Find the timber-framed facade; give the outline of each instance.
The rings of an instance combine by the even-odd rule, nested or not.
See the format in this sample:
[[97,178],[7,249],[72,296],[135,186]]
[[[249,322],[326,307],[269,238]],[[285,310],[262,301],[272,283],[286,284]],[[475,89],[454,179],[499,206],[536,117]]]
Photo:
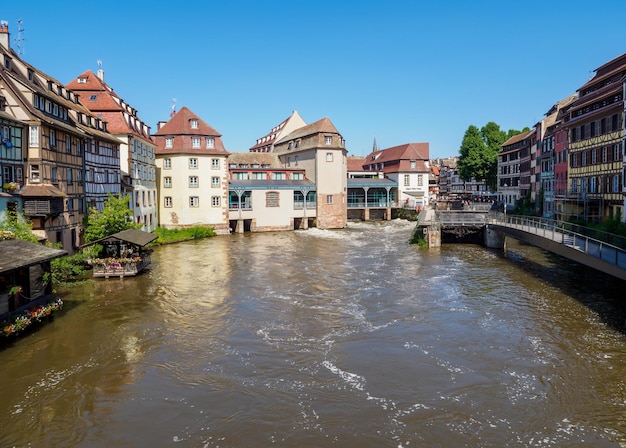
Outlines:
[[597,222],[610,217],[623,216],[624,211],[623,184],[624,97],[623,92],[623,81],[626,74],[626,53],[596,69],[594,77],[579,89],[579,98],[571,106],[565,119],[565,126],[568,132],[569,163],[568,188],[571,195],[570,204],[577,212],[578,217],[587,221]]

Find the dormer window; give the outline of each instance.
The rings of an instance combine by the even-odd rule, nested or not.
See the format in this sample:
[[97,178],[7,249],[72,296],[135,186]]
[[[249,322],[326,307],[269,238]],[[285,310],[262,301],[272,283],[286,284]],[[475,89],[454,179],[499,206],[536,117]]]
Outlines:
[[207,138],[206,141],[206,147],[209,149],[213,149],[215,145],[214,139],[212,138]]
[[27,76],[29,81],[33,82],[34,80],[34,74],[33,70],[29,68],[27,71]]
[[332,145],[332,136],[325,136],[325,145]]
[[190,125],[192,129],[197,129],[198,127],[198,120],[196,119],[191,119],[190,121]]
[[97,99],[97,95],[91,95],[89,99],[89,101],[95,101]]
[[12,68],[12,61],[10,57],[5,55],[4,60],[4,64],[5,68],[9,69],[10,71]]
[[173,139],[171,138],[166,138],[165,141],[165,148],[172,148],[173,146]]
[[87,79],[83,77],[79,77],[78,80],[78,84],[86,84],[87,80]]

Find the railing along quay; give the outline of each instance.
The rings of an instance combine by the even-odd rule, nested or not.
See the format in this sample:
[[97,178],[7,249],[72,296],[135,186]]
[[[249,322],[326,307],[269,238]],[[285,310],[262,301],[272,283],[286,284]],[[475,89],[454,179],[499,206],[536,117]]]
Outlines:
[[[504,215],[501,212],[496,215],[492,215],[489,220],[490,223],[516,229],[549,239],[614,265],[622,269],[626,269],[626,252],[623,248],[611,243],[576,232],[569,229],[570,224],[557,221],[531,217]],[[613,241],[618,241],[626,245],[626,240],[618,235],[610,234],[604,232]]]

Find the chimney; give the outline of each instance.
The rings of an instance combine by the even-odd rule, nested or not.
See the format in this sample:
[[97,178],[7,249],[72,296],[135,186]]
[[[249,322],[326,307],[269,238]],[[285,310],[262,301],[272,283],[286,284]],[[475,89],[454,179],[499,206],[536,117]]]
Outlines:
[[0,46],[4,47],[6,50],[10,49],[10,37],[8,25],[8,22],[3,20],[4,21],[0,21]]
[[100,80],[104,82],[104,73],[103,69],[99,69],[97,72],[97,76]]

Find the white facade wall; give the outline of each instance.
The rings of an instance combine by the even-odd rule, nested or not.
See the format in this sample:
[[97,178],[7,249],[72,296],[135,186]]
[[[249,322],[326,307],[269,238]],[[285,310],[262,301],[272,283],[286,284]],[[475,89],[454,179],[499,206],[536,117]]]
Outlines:
[[160,225],[170,228],[185,227],[196,225],[213,225],[218,234],[228,232],[228,170],[226,156],[218,155],[176,154],[168,154],[156,159],[157,168],[160,174],[159,185],[159,219]]
[[398,186],[398,198],[399,204],[405,204],[409,207],[415,208],[419,206],[422,207],[429,204],[429,197],[428,192],[429,184],[429,173],[427,172],[420,173],[412,172],[400,172],[396,173],[389,173],[388,178],[397,182]]

